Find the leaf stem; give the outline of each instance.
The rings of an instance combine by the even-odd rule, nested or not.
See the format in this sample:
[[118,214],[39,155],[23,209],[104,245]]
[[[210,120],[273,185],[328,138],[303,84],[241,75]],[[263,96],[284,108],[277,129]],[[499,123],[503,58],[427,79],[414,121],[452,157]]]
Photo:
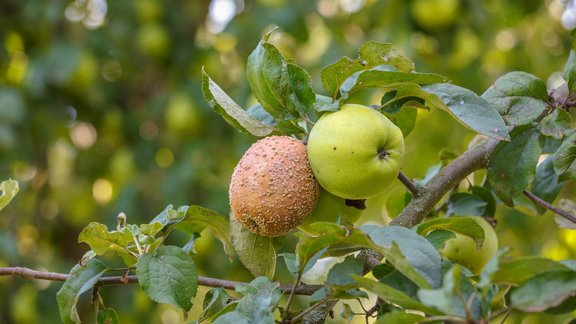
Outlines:
[[[39,271],[24,267],[0,267],[0,276],[18,276],[27,279],[36,279],[54,281],[66,281],[69,275],[64,273],[48,272]],[[244,282],[239,282],[213,278],[209,277],[199,276],[198,281],[200,285],[208,287],[219,287],[234,290],[237,286],[247,284]],[[138,283],[138,278],[134,275],[125,276],[115,276],[101,277],[96,284],[98,286],[128,284]],[[301,295],[311,295],[323,286],[319,285],[300,285],[294,288],[290,285],[280,285],[279,288],[282,292],[289,292],[294,291],[294,294]]]
[[549,203],[545,201],[531,192],[524,189],[523,194],[526,196],[533,202],[537,205],[538,205],[551,211],[569,221],[575,224],[576,224],[576,217],[572,215],[568,212],[562,209],[555,207]]

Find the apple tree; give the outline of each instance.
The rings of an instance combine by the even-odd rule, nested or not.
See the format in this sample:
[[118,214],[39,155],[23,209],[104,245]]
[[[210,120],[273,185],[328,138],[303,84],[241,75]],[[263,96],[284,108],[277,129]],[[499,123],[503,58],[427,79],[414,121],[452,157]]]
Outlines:
[[[494,211],[502,206],[521,208],[529,202],[540,213],[553,212],[559,227],[576,230],[576,202],[564,199],[554,204],[560,189],[576,178],[576,135],[570,113],[576,102],[576,53],[573,49],[563,71],[564,86],[550,90],[544,81],[527,72],[510,72],[500,77],[480,95],[455,84],[440,74],[417,72],[414,63],[391,44],[369,41],[360,46],[357,58],[344,57],[321,69],[322,93],[313,91],[311,76],[305,69],[287,60],[269,38],[269,31],[247,59],[247,79],[257,104],[241,108],[203,69],[201,90],[209,106],[235,129],[258,138],[286,137],[302,146],[305,159],[297,159],[292,151],[281,158],[271,152],[285,150],[283,144],[272,147],[266,159],[246,159],[244,171],[271,163],[282,172],[262,175],[277,186],[256,185],[263,192],[249,193],[239,190],[234,199],[241,203],[250,202],[261,208],[290,211],[303,200],[314,200],[303,216],[283,231],[257,231],[233,213],[237,208],[227,216],[199,205],[169,206],[143,224],[132,224],[129,215],[120,212],[114,229],[94,221],[81,231],[78,241],[91,247],[68,274],[44,272],[22,267],[0,268],[0,274],[64,281],[56,297],[63,323],[81,323],[77,309],[82,294],[90,292],[98,323],[118,323],[114,306],[106,303],[100,292],[110,285],[137,284],[152,301],[172,305],[188,314],[193,304],[202,304],[201,314],[189,314],[197,323],[322,323],[338,309],[340,318],[362,318],[380,323],[418,323],[422,322],[485,323],[496,319],[502,321],[511,313],[547,312],[567,319],[576,309],[576,261],[513,256],[509,248],[500,243],[493,227],[499,227]],[[401,171],[402,159],[419,159],[416,153],[404,148],[404,140],[414,130],[417,119],[433,110],[440,110],[477,134],[463,152],[445,154],[423,179],[414,179]],[[202,266],[194,262],[195,243],[200,233],[208,227],[222,244],[220,253],[239,260],[255,278],[250,282],[237,282],[198,275]],[[371,198],[394,191],[398,211],[387,224],[363,224],[357,221]],[[309,172],[321,181],[314,194],[299,191],[298,182],[284,182],[291,177],[282,175],[310,162]],[[0,210],[18,193],[18,183],[9,179],[1,183]],[[299,195],[294,199],[278,199],[289,205],[257,205],[278,191],[281,196]],[[170,244],[169,236],[184,232],[191,238],[183,245]],[[306,276],[313,269],[324,271],[323,281],[312,283]],[[102,256],[114,255],[123,266],[109,266]],[[199,286],[214,287],[201,299],[196,297]],[[263,217],[272,217],[271,225],[281,216],[263,211]],[[245,184],[254,180],[256,172],[243,177]],[[279,266],[285,267],[289,276],[279,276]],[[336,263],[326,266],[326,258],[337,258]],[[353,310],[352,304],[360,304],[362,311]],[[396,181],[404,186],[388,189]],[[365,113],[365,121],[353,123]],[[376,100],[366,101],[363,92]],[[365,151],[371,158],[361,158]]]

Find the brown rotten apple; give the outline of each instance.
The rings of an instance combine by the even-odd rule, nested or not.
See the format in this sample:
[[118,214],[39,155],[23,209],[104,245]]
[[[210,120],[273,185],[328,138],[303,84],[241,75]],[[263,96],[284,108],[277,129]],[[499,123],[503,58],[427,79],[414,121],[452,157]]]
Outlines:
[[252,145],[246,152],[237,165],[232,175],[229,191],[230,204],[232,212],[240,223],[253,233],[263,236],[279,236],[285,234],[302,223],[315,207],[321,187],[315,178],[308,162],[306,146],[301,142],[293,138],[285,136],[271,136],[260,140]]

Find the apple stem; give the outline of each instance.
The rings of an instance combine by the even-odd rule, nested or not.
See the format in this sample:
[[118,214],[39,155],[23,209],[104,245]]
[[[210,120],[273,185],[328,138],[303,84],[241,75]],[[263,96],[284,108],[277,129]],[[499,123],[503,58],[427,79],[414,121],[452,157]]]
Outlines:
[[421,194],[421,187],[419,186],[403,173],[400,171],[397,177],[402,183],[412,194],[415,198]]

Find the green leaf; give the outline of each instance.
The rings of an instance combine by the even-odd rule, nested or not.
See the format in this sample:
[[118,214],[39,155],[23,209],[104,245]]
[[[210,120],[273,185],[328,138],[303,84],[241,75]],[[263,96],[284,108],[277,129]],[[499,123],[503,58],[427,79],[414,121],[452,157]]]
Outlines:
[[213,288],[207,292],[204,298],[203,307],[203,311],[198,320],[199,323],[208,322],[210,323],[223,314],[234,310],[238,303],[230,302],[232,298],[226,291],[225,289],[220,287],[221,288]]
[[231,213],[230,218],[230,229],[232,245],[238,256],[239,261],[256,277],[261,276],[265,276],[269,278],[273,278],[276,267],[276,252],[273,243],[273,238],[255,235],[241,225]]
[[[537,166],[535,177],[531,185],[531,192],[545,201],[551,204],[555,199],[563,186],[558,183],[558,175],[554,172],[553,163],[553,157],[551,154]],[[543,214],[547,209],[535,204],[536,207],[540,214]]]
[[412,298],[403,292],[377,281],[354,275],[350,276],[359,284],[359,286],[375,294],[380,298],[390,303],[398,305],[406,309],[419,311],[433,315],[439,315],[443,313],[433,308],[427,306]]
[[397,312],[390,312],[378,317],[376,324],[411,324],[418,323],[425,319],[423,316],[416,314],[401,312],[395,311]]
[[559,180],[560,182],[571,179],[576,178],[576,131],[564,139],[564,140],[554,155],[553,165],[555,171],[559,176]]
[[484,232],[482,228],[475,220],[465,217],[449,217],[445,218],[436,218],[419,224],[416,229],[417,233],[421,235],[426,235],[432,231],[443,230],[467,236],[473,239],[478,247],[482,246],[484,239]]
[[17,181],[13,180],[9,179],[11,180],[6,180],[0,183],[0,190],[2,193],[0,196],[0,210],[1,210],[6,207],[19,191],[19,186]]
[[473,92],[467,89],[450,84],[434,84],[421,87],[425,91],[435,95],[442,101],[439,105],[437,101],[427,100],[427,103],[444,110],[451,114],[457,120],[465,126],[472,130],[489,137],[506,141],[510,139],[505,122],[494,107],[484,99],[478,96]]
[[508,125],[515,126],[528,124],[534,121],[545,111],[547,104],[548,96],[546,83],[542,80],[533,75],[523,72],[514,71],[507,74],[497,79],[495,83],[482,94],[482,98],[493,104]]
[[422,288],[439,287],[441,279],[441,263],[439,254],[429,241],[412,230],[398,226],[390,226],[382,227],[374,225],[364,225],[359,228],[369,235],[372,240],[379,246],[385,248],[384,253],[388,261],[394,265],[400,272]]
[[90,259],[85,262],[83,266],[79,265],[75,265],[70,272],[66,281],[56,295],[61,318],[64,323],[80,323],[81,321],[77,312],[76,305],[81,294],[94,287],[94,286],[107,269],[106,265],[97,259]]
[[416,121],[418,113],[417,109],[409,107],[399,110],[397,113],[384,113],[384,115],[390,119],[395,125],[399,127],[403,135],[405,139],[414,128],[416,124]]
[[321,78],[323,87],[328,93],[331,98],[336,98],[340,87],[349,76],[359,71],[368,70],[380,65],[388,65],[392,66],[401,72],[410,72],[414,70],[414,64],[409,60],[400,54],[392,44],[369,41],[362,45],[359,50],[359,57],[353,60],[347,57],[343,57],[336,62],[324,68],[321,72]]
[[542,151],[542,139],[535,128],[517,128],[512,133],[512,138],[511,142],[500,142],[493,151],[490,158],[488,168],[488,179],[499,199],[509,206],[513,206],[513,199],[522,193],[534,179],[537,163]]
[[434,307],[444,313],[461,317],[467,317],[467,313],[471,314],[473,319],[479,319],[481,314],[479,297],[476,290],[467,277],[463,274],[461,266],[455,265],[446,273],[443,279],[441,288],[435,289],[422,289],[418,291],[418,297],[423,304]]
[[572,94],[572,92],[576,91],[576,54],[574,50],[575,49],[571,49],[568,59],[563,72],[563,76],[564,80],[566,80],[568,84],[568,89]]
[[352,320],[356,314],[351,307],[351,306],[345,303],[343,303],[340,311],[339,316],[343,318],[349,322],[352,321]]
[[151,236],[153,237],[161,231],[164,227],[160,222],[153,222],[149,224],[141,224],[140,227],[140,232],[145,235]]
[[249,56],[247,66],[247,79],[255,97],[266,111],[276,119],[280,120],[293,119],[303,114],[311,108],[315,99],[314,94],[310,86],[311,79],[307,72],[301,68],[293,64],[288,64],[275,46],[267,42],[270,35],[269,32]]
[[209,228],[213,232],[215,236],[223,245],[224,249],[230,260],[232,260],[234,256],[234,249],[231,240],[230,227],[228,219],[222,215],[216,212],[200,206],[193,205],[189,206],[182,206],[177,210],[186,214],[174,227],[175,229],[189,233],[201,233],[205,228]]
[[151,299],[157,302],[176,306],[188,312],[192,306],[191,300],[196,294],[198,283],[198,274],[193,259],[185,252],[181,248],[174,246],[159,246],[154,255],[148,254],[142,255],[138,260],[136,267],[136,274],[139,280],[139,285],[147,294]]
[[363,274],[364,265],[362,261],[356,259],[352,256],[345,257],[345,260],[336,264],[332,267],[328,273],[327,278],[327,282],[330,289],[334,286],[340,286],[348,288],[346,289],[352,288],[356,285],[356,281],[351,278],[351,275],[354,274],[360,276]]
[[423,85],[448,82],[448,79],[440,75],[431,73],[405,72],[398,71],[388,65],[380,65],[371,69],[357,72],[349,76],[341,85],[339,91],[342,99],[347,99],[351,93],[361,89],[378,88],[393,89],[407,83]]
[[558,139],[562,139],[566,133],[570,130],[572,120],[570,114],[566,111],[562,109],[555,109],[552,113],[544,117],[540,122],[538,127],[540,131],[543,135],[552,137]]
[[494,195],[492,191],[486,188],[477,186],[473,186],[469,188],[471,193],[481,198],[486,204],[482,216],[490,217],[494,217],[496,209],[496,200]]
[[434,230],[429,233],[425,236],[427,240],[429,240],[432,245],[438,250],[440,250],[446,241],[450,239],[455,238],[456,236],[453,232],[445,230]]
[[547,309],[555,307],[561,304],[565,300],[575,294],[576,290],[576,271],[560,271],[546,272],[536,275],[524,282],[518,287],[513,290],[510,295],[510,303],[512,307],[526,312],[541,312]]
[[99,310],[97,316],[97,323],[100,324],[120,324],[119,319],[117,314],[115,310],[111,308],[105,308]]
[[226,94],[215,82],[211,80],[204,70],[202,72],[202,91],[205,99],[213,110],[224,118],[225,121],[235,128],[243,132],[251,134],[258,137],[263,137],[272,133],[273,128],[265,125],[256,119],[252,117]]
[[317,222],[310,225],[311,231],[318,233],[318,237],[312,237],[300,232],[294,234],[299,240],[296,246],[296,252],[299,264],[308,266],[309,262],[314,259],[319,257],[318,253],[324,253],[330,246],[339,245],[344,245],[369,248],[381,250],[378,246],[374,244],[366,234],[355,228],[351,227],[344,227],[333,223],[325,222]]
[[133,235],[128,226],[121,229],[123,231],[109,231],[106,225],[96,222],[92,222],[83,229],[78,238],[78,242],[88,244],[93,251],[98,255],[103,255],[108,252],[115,252],[120,256],[126,265],[132,265],[136,262],[136,258],[128,252],[128,246],[134,243]]
[[447,212],[446,213],[448,216],[453,215],[461,215],[480,216],[484,214],[485,208],[487,204],[483,199],[473,194],[457,192],[451,195],[449,199]]
[[507,263],[501,263],[498,270],[492,276],[492,281],[495,283],[511,285],[518,285],[526,281],[536,275],[547,272],[562,271],[570,270],[570,268],[558,262],[549,259],[537,257],[525,257],[523,258],[517,259]]
[[312,109],[314,103],[316,99],[316,96],[312,89],[312,81],[311,77],[307,71],[300,67],[292,63],[288,63],[287,67],[293,92],[294,98],[292,98],[298,112],[302,114]]
[[271,282],[266,277],[258,277],[248,284],[237,286],[236,291],[244,295],[237,305],[235,310],[217,318],[214,324],[227,324],[231,323],[242,324],[256,323],[260,324],[275,323],[273,312],[281,296],[281,293],[278,288],[279,284]]

